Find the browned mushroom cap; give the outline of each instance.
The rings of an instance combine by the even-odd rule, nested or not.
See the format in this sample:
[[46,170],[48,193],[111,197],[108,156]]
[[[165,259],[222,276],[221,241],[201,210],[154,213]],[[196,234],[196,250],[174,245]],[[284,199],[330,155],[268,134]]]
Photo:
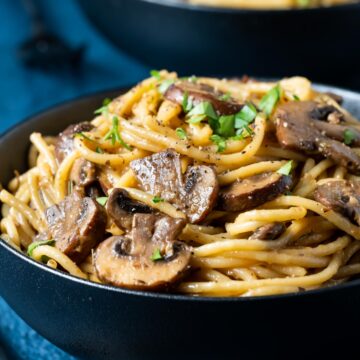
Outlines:
[[56,241],[56,247],[76,262],[80,262],[89,255],[92,248],[96,246],[98,242],[102,240],[104,236],[106,223],[106,215],[104,209],[94,200],[88,197],[82,198],[76,191],[57,205],[55,205],[47,209],[46,216],[52,238]]
[[337,94],[330,92],[325,92],[325,96],[326,95],[328,96],[339,104],[341,105],[343,101],[343,97]]
[[184,95],[187,92],[189,101],[195,106],[202,102],[210,102],[218,115],[230,115],[239,112],[242,108],[244,106],[238,103],[233,99],[223,100],[221,98],[225,93],[218,92],[212,87],[208,85],[190,82],[191,81],[182,81],[171,85],[167,90],[164,95],[167,100],[177,103],[181,105],[183,103]]
[[72,181],[75,186],[82,187],[86,187],[93,184],[97,180],[96,171],[96,165],[93,163],[83,158],[78,158],[74,163],[70,175],[70,181]]
[[168,286],[180,279],[188,268],[191,254],[190,249],[184,244],[176,241],[176,238],[184,226],[184,221],[180,219],[175,219],[168,217],[163,217],[159,219],[156,215],[150,214],[135,214],[133,221],[133,230],[130,238],[119,236],[112,237],[101,243],[98,247],[94,255],[94,262],[96,271],[99,279],[106,283],[125,288],[143,290],[155,290]]
[[314,193],[314,199],[328,208],[341,213],[353,221],[360,225],[360,183],[356,181],[342,180],[335,180],[319,185]]
[[179,154],[172,149],[167,150],[142,159],[132,161],[130,165],[140,183],[145,191],[161,198],[169,202],[186,213],[189,220],[193,223],[197,223],[203,220],[215,205],[219,187],[217,177],[213,168],[204,165],[189,167],[184,177],[181,172],[181,164]]
[[243,179],[237,181],[227,188],[220,191],[219,198],[219,207],[226,211],[243,211],[251,209],[270,201],[289,190],[292,185],[292,178],[289,176],[282,175],[278,173],[268,172],[256,175]]
[[133,217],[135,213],[151,213],[152,209],[146,205],[132,199],[130,197],[127,191],[119,188],[115,188],[111,193],[108,200],[106,204],[106,209],[107,213],[114,221],[117,226],[121,228],[130,230],[133,222]]
[[[311,101],[305,102],[289,102],[283,105],[279,106],[274,115],[276,127],[276,134],[279,141],[283,147],[302,151],[308,154],[320,154],[331,159],[336,163],[346,167],[354,174],[360,174],[360,157],[347,146],[341,142],[330,138],[326,135],[324,131],[317,128],[322,126],[319,121],[314,118],[318,104]],[[337,126],[329,124],[327,126]],[[330,135],[328,128],[328,134]]]
[[93,125],[88,122],[84,122],[73,125],[71,125],[65,129],[62,133],[59,134],[55,148],[55,156],[60,164],[66,156],[70,154],[73,150],[74,135],[78,133],[85,132],[89,131],[93,129]]
[[348,126],[334,124],[322,121],[315,121],[314,123],[317,129],[324,135],[333,139],[337,140],[341,142],[344,141],[344,133],[347,131],[351,131],[353,137],[351,145],[358,146],[360,146],[360,131],[355,128]]
[[191,223],[198,223],[203,221],[216,204],[219,191],[219,186],[216,173],[214,169],[208,166],[201,165],[199,166],[193,166],[188,169],[185,175],[185,209],[188,218]]
[[135,160],[130,163],[130,166],[145,191],[161,198],[180,207],[182,206],[183,185],[180,156],[175,150],[171,149],[166,150],[141,159]]
[[270,223],[265,225],[258,228],[249,238],[249,240],[273,240],[277,238],[285,231],[286,227],[283,223]]

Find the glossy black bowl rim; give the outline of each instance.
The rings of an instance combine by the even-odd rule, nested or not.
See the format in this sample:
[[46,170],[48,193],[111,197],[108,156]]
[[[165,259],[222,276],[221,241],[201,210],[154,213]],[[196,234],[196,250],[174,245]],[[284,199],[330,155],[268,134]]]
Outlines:
[[352,3],[348,4],[336,5],[324,7],[303,8],[287,9],[247,9],[227,7],[214,6],[198,5],[189,3],[185,1],[178,0],[174,1],[165,0],[132,0],[135,1],[149,3],[154,5],[192,11],[211,13],[223,13],[246,14],[281,14],[287,12],[294,12],[298,13],[309,12],[315,13],[322,12],[329,12],[342,9],[355,10],[360,10],[360,3]]
[[[150,298],[175,301],[217,302],[252,302],[273,301],[277,299],[289,299],[297,297],[307,297],[348,288],[358,286],[360,291],[360,279],[353,280],[340,284],[327,287],[293,293],[274,295],[247,297],[223,297],[195,296],[183,294],[128,290],[110,285],[97,283],[77,277],[56,269],[51,268],[45,264],[36,261],[24,253],[17,250],[0,237],[0,245],[13,254],[31,265],[48,272],[52,274],[83,285],[112,292],[117,293],[145,298]],[[102,93],[104,97],[112,92],[123,93],[132,87],[132,85],[119,88],[115,88],[93,92],[58,103],[31,115],[8,129],[0,135],[0,143],[7,137],[11,136],[13,132],[21,131],[21,127],[37,122],[37,117],[45,114],[54,112],[59,108],[70,105],[79,101],[94,97],[100,97]],[[330,91],[345,94],[350,97],[360,97],[360,93],[331,85],[327,85],[316,83],[311,84],[320,91]]]

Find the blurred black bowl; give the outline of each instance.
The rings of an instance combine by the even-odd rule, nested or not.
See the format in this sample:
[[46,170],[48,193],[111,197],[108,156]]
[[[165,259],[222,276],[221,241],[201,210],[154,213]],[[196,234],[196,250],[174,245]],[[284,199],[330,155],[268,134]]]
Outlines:
[[255,76],[280,77],[300,74],[309,77],[315,81],[360,88],[360,48],[358,44],[360,25],[360,3],[349,5],[299,10],[248,10],[204,7],[185,4],[180,1],[162,0],[77,0],[89,18],[101,32],[120,48],[155,68],[175,69],[184,75],[193,73],[234,76],[245,73]]

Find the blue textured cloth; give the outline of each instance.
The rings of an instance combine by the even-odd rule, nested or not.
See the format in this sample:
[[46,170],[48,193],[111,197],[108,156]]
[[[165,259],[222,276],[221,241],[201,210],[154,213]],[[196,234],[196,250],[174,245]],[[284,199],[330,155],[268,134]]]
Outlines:
[[[45,73],[39,70],[31,70],[24,68],[21,62],[16,55],[19,45],[30,37],[30,22],[20,0],[0,0],[0,133],[32,114],[59,102],[96,91],[132,84],[148,74],[150,69],[116,49],[94,30],[91,25],[84,16],[74,0],[43,0],[41,4],[50,30],[73,46],[86,45],[86,51],[81,68],[81,74],[77,76],[70,73]],[[46,359],[59,360],[69,360],[74,358],[56,348],[31,329],[8,307],[0,297],[0,360],[4,347],[10,359],[39,360]]]

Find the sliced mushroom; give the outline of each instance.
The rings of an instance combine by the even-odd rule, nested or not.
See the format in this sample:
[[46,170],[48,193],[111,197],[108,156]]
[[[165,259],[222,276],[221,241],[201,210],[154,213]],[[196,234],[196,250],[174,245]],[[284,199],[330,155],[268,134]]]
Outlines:
[[215,205],[219,189],[217,177],[213,168],[203,165],[189,167],[184,177],[181,172],[181,164],[179,154],[172,149],[164,151],[142,159],[132,161],[130,165],[142,187],[145,191],[161,198],[172,204],[186,213],[190,222],[197,223],[203,220]]
[[203,102],[210,102],[218,115],[229,115],[234,114],[240,111],[243,106],[231,98],[227,100],[221,100],[224,93],[215,91],[215,89],[208,85],[198,83],[194,83],[189,81],[182,81],[171,85],[167,90],[164,95],[167,100],[180,104],[183,104],[183,101],[185,93],[188,94],[188,98],[191,103],[195,106]]
[[130,165],[142,187],[145,191],[161,198],[180,207],[182,206],[183,190],[183,182],[182,177],[180,157],[178,153],[172,149],[168,149],[168,150],[160,152],[144,158],[132,161]]
[[341,105],[343,101],[343,97],[337,94],[330,92],[325,92],[325,96],[326,95],[332,99],[336,102]]
[[91,249],[95,247],[99,241],[103,239],[105,231],[106,221],[106,214],[103,208],[94,200],[88,197],[81,197],[77,192],[73,192],[70,196],[68,196],[60,203],[51,207],[46,210],[46,218],[52,238],[56,241],[56,247],[76,262],[80,262],[90,254]]
[[344,135],[346,131],[351,131],[353,137],[351,145],[358,146],[360,146],[360,131],[352,127],[348,126],[340,125],[327,122],[319,121],[315,121],[314,123],[317,129],[324,135],[333,139],[337,140],[341,142],[344,141]]
[[292,185],[292,179],[290,176],[282,175],[278,173],[268,172],[238,180],[228,187],[220,191],[219,198],[219,207],[226,211],[243,211],[251,209],[270,201],[289,190]]
[[80,123],[68,126],[63,132],[59,134],[56,144],[55,149],[55,156],[60,164],[63,160],[63,159],[73,151],[74,135],[78,133],[91,131],[93,129],[93,125],[87,121]]
[[[336,163],[346,167],[354,174],[360,174],[360,157],[347,146],[341,142],[330,138],[323,131],[319,130],[317,126],[321,126],[319,121],[313,118],[317,108],[318,104],[311,101],[305,102],[289,102],[283,105],[279,106],[274,115],[276,127],[276,133],[278,140],[283,147],[302,151],[308,154],[321,154],[325,157],[332,159]],[[329,124],[327,126],[337,126]]]
[[113,220],[118,227],[125,229],[130,230],[132,225],[134,214],[139,213],[151,213],[152,209],[146,205],[132,199],[130,197],[126,190],[118,188],[115,188],[111,193],[108,200],[106,204],[106,209],[107,213]]
[[208,166],[201,165],[199,166],[193,166],[188,169],[185,175],[185,197],[184,195],[185,203],[185,211],[190,222],[193,223],[198,223],[204,220],[216,203],[219,191],[219,186],[216,173],[215,173],[214,169]]
[[83,158],[78,158],[74,163],[72,169],[70,173],[70,181],[72,181],[75,186],[82,187],[86,187],[92,184],[97,181],[96,170],[96,165],[93,163]]
[[338,109],[331,105],[326,104],[324,105],[314,103],[315,107],[313,109],[310,114],[310,117],[317,120],[328,121],[330,115],[335,114],[340,118],[343,118],[343,115]]
[[258,228],[249,238],[249,240],[272,240],[276,239],[285,231],[286,227],[283,223],[270,223],[265,225]]
[[135,214],[133,220],[133,230],[130,237],[118,236],[112,237],[106,240],[99,245],[94,255],[94,262],[96,271],[99,279],[106,283],[125,288],[143,290],[155,290],[166,287],[180,279],[184,274],[188,268],[191,254],[189,246],[175,240],[186,223],[181,219],[175,219],[168,217],[159,217],[153,214]]
[[342,214],[350,219],[360,225],[360,183],[356,181],[342,180],[334,180],[325,183],[318,186],[314,193],[315,200],[319,202],[329,209],[331,209]]

